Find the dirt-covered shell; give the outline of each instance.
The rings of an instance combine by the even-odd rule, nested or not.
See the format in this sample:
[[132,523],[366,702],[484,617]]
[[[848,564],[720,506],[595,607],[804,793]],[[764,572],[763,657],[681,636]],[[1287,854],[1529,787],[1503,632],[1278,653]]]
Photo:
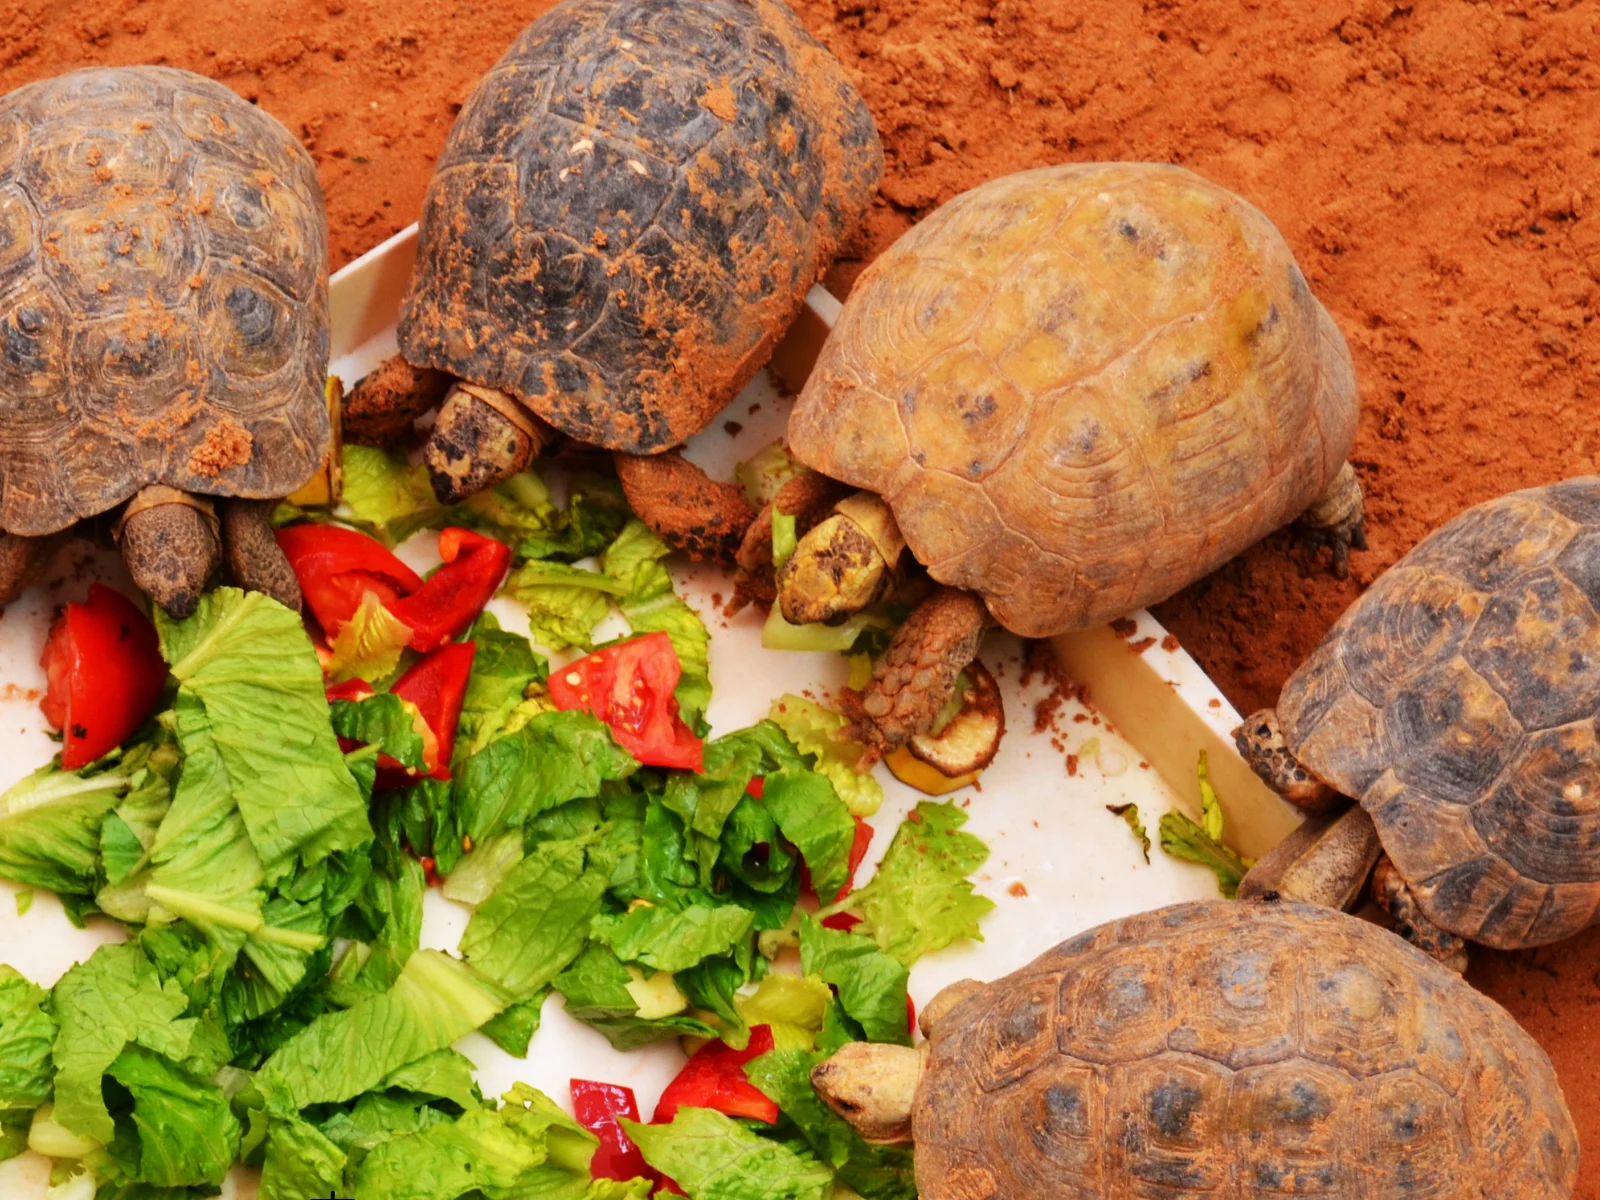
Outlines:
[[870,114],[838,64],[779,0],[567,0],[535,21],[476,88],[451,131],[425,198],[416,268],[400,320],[400,347],[407,360],[512,393],[559,429],[585,442],[635,453],[661,452],[699,430],[763,364],[814,282],[861,222],[882,171],[882,152]]
[[0,97],[0,462],[0,529],[19,535],[44,535],[114,507],[147,485],[159,483],[201,494],[271,499],[293,492],[317,471],[331,439],[323,386],[328,356],[327,231],[321,193],[311,158],[281,124],[221,85],[189,72],[156,67],[92,68],[32,84]]
[[959,196],[899,238],[858,280],[791,417],[790,446],[809,466],[887,498],[913,553],[939,581],[980,592],[999,623],[1028,637],[1094,626],[1168,596],[1295,517],[1325,490],[1346,458],[1356,430],[1358,400],[1347,348],[1270,221],[1239,198],[1179,168],[1142,164],[1058,166],[1002,177]]
[[1507,1013],[1449,971],[1384,929],[1334,911],[1302,905],[1213,901],[1180,905],[1112,922],[1080,935],[964,1002],[936,1025],[913,1119],[919,1189],[924,1200],[997,1200],[1199,1196],[1232,1199],[1286,1194],[1388,1200],[1404,1196],[1557,1200],[1572,1195],[1580,1156],[1575,1131],[1548,1057]]
[[1468,509],[1425,539],[1384,573],[1343,616],[1284,687],[1277,711],[1288,747],[1308,770],[1364,805],[1377,826],[1384,847],[1431,921],[1464,937],[1501,948],[1533,946],[1565,938],[1595,922],[1600,905],[1600,506],[1600,478],[1589,477],[1511,494]]

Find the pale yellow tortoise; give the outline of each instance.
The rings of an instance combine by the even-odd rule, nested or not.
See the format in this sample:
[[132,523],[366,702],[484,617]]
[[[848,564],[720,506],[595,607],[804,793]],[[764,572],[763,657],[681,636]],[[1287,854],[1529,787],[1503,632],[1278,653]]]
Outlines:
[[1579,1163],[1577,1135],[1548,1057],[1506,1012],[1446,969],[1378,926],[1317,906],[1258,901],[1187,903],[1116,921],[1083,933],[994,984],[958,983],[928,1004],[921,1048],[851,1042],[812,1072],[820,1096],[872,1141],[916,1141],[916,1181],[922,1200],[1044,1200],[1314,1195],[1367,1200],[1414,1196],[1508,1200],[1562,1200],[1573,1195]]
[[1361,491],[1346,460],[1357,425],[1358,397],[1347,346],[1274,226],[1249,203],[1183,169],[1144,164],[1054,166],[998,179],[957,197],[909,231],[862,273],[792,413],[789,448],[806,466],[863,491],[807,532],[776,580],[783,615],[793,623],[836,620],[882,596],[903,545],[946,590],[917,612],[878,665],[855,731],[876,757],[928,727],[990,620],[1029,638],[1091,627],[1165,598],[1298,516],[1344,571],[1348,546],[1363,547]]

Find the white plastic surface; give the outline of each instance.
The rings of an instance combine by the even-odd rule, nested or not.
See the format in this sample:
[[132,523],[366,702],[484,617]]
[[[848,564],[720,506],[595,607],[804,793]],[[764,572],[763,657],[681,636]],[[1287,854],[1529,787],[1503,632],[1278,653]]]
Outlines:
[[[1050,691],[1043,681],[1023,687],[1020,645],[1010,637],[994,636],[981,655],[1002,686],[1009,728],[1001,752],[976,788],[953,795],[970,812],[969,830],[987,842],[993,854],[979,876],[979,889],[998,906],[984,923],[985,941],[951,948],[916,964],[910,988],[919,1007],[945,984],[964,977],[992,979],[1017,968],[1059,941],[1100,922],[1180,900],[1216,896],[1211,874],[1153,851],[1147,865],[1129,828],[1105,807],[1136,802],[1149,828],[1180,799],[1121,733],[1110,733],[1095,714],[1069,699],[1056,710],[1052,727],[1035,733],[1035,707]],[[682,593],[712,629],[713,735],[754,723],[782,692],[825,691],[845,682],[842,656],[769,652],[760,646],[761,613],[749,609],[732,620],[721,617],[713,598],[732,591],[724,572],[685,565],[674,571]],[[54,752],[36,703],[45,682],[38,661],[52,607],[83,595],[92,577],[128,585],[114,557],[76,544],[63,555],[55,580],[26,594],[0,618],[0,790],[47,761]],[[513,1060],[477,1034],[459,1045],[478,1065],[484,1094],[495,1095],[516,1081],[527,1081],[566,1105],[569,1078],[592,1078],[633,1086],[646,1117],[682,1059],[674,1044],[620,1054],[595,1032],[569,1018],[552,996],[528,1060]],[[414,230],[408,230],[339,273],[333,281],[333,372],[351,384],[394,350],[393,321],[413,253]],[[45,986],[102,942],[121,936],[116,922],[94,919],[86,932],[72,929],[52,896],[38,894],[27,917],[17,917],[10,885],[0,884],[0,957]],[[788,406],[764,373],[690,446],[689,456],[715,474],[731,478],[733,464],[782,434]],[[1206,725],[1223,735],[1239,718],[1184,652],[1158,648],[1165,634],[1148,614],[1140,613],[1138,635],[1155,637],[1161,687],[1171,687]],[[876,865],[904,814],[921,798],[879,767],[887,796],[867,864]],[[468,913],[435,893],[427,896],[424,944],[453,952]],[[43,1198],[46,1163],[26,1154],[0,1167],[0,1197],[16,1200]],[[504,600],[495,602],[505,628],[525,631],[525,616]],[[403,552],[418,565],[430,562],[429,535],[419,535]],[[838,303],[825,293],[814,293],[813,311],[831,323]],[[243,1171],[235,1195],[252,1200],[255,1184]],[[1090,738],[1098,739],[1098,757],[1081,753]],[[1076,774],[1068,774],[1068,754],[1077,754]]]

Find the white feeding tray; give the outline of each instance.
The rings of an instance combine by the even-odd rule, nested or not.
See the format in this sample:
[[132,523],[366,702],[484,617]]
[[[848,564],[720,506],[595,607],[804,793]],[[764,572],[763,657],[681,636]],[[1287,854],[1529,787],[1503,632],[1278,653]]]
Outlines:
[[[983,922],[984,942],[953,946],[916,964],[910,990],[919,1007],[946,984],[961,978],[996,979],[1088,926],[1171,903],[1216,896],[1213,874],[1153,850],[1147,865],[1131,830],[1105,807],[1135,802],[1152,837],[1160,814],[1176,806],[1199,816],[1195,764],[1203,749],[1226,813],[1228,839],[1245,856],[1259,856],[1294,826],[1298,815],[1256,779],[1232,748],[1230,732],[1240,718],[1196,664],[1146,611],[1126,625],[1056,638],[1051,648],[1092,708],[1038,676],[1025,684],[1021,642],[1008,635],[990,635],[980,655],[1000,684],[1009,725],[1001,750],[976,787],[952,794],[992,853],[978,876],[978,889],[997,904]],[[681,593],[711,629],[712,736],[753,724],[780,694],[831,691],[846,681],[842,655],[768,651],[760,643],[764,614],[754,608],[725,620],[716,599],[731,593],[731,577],[721,570],[679,563],[673,569]],[[115,557],[77,543],[63,553],[51,580],[25,594],[0,617],[0,791],[47,761],[54,752],[38,705],[45,682],[39,659],[53,608],[83,598],[94,577],[133,592]],[[528,1059],[515,1060],[475,1033],[457,1047],[478,1065],[481,1090],[491,1097],[522,1080],[566,1105],[571,1077],[631,1085],[646,1118],[683,1059],[674,1043],[619,1053],[598,1033],[566,1016],[558,996],[549,998]],[[338,272],[331,284],[333,372],[350,385],[395,351],[395,321],[416,250],[413,226]],[[77,931],[52,896],[39,894],[25,917],[17,917],[10,884],[0,883],[0,958],[45,987],[102,943],[123,938],[121,924],[99,917]],[[688,456],[718,478],[732,478],[733,465],[784,434],[789,404],[765,371],[688,447]],[[818,287],[774,358],[774,369],[794,388],[804,381],[840,305]],[[870,823],[878,830],[859,882],[866,881],[904,815],[923,797],[878,767],[887,800]],[[454,952],[469,913],[430,889],[425,906],[423,945]],[[0,1165],[0,1198],[43,1200],[49,1163],[29,1153]],[[430,534],[422,534],[401,550],[416,566],[436,563]],[[257,1190],[251,1172],[237,1169],[222,1194],[252,1200]],[[502,599],[494,606],[507,630],[526,631],[526,617]],[[1093,738],[1099,753],[1080,753]]]

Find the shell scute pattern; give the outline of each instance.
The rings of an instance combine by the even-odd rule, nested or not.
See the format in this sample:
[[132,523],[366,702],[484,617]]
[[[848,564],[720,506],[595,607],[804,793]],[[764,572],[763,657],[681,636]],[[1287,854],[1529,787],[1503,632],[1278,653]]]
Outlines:
[[[1395,1196],[1568,1196],[1577,1176],[1577,1140],[1546,1056],[1506,1014],[1425,956],[1376,926],[1302,905],[1201,902],[1105,925],[962,1003],[935,1028],[914,1119],[920,1188],[930,1200],[969,1196],[1224,1197],[1306,1194],[1391,1200]],[[979,1193],[948,1184],[951,1173],[979,1164],[990,1176]],[[1041,1038],[1046,995],[1060,976],[1054,1045]],[[1238,1036],[1241,1056],[1213,1053],[1230,1031]]]
[[[113,507],[149,484],[162,483],[196,493],[267,498],[289,494],[316,472],[330,437],[323,387],[329,339],[326,288],[327,235],[319,188],[309,156],[279,124],[218,84],[180,70],[142,67],[86,70],[29,85],[0,98],[0,418],[8,432],[0,451],[0,530],[28,536],[51,533]],[[249,442],[247,461],[221,466],[196,453],[220,430]]]
[[416,271],[401,315],[400,344],[408,360],[514,393],[544,418],[578,439],[639,454],[665,450],[699,429],[761,365],[812,283],[863,217],[883,164],[871,116],[843,73],[784,6],[771,0],[712,0],[692,5],[568,0],[532,24],[473,93],[452,130],[425,200]]
[[1000,624],[1030,637],[1085,627],[1166,596],[1297,515],[1328,486],[1353,441],[1357,398],[1344,340],[1314,300],[1282,239],[1255,209],[1179,168],[1123,164],[1050,167],[997,179],[955,199],[907,232],[862,274],[790,420],[790,442],[801,458],[825,473],[886,496],[914,554],[941,582],[979,592]]
[[1348,610],[1285,688],[1278,708],[1289,747],[1307,768],[1360,801],[1373,816],[1389,854],[1431,920],[1459,935],[1504,948],[1555,942],[1588,926],[1600,912],[1600,514],[1600,479],[1586,478],[1512,494],[1468,510],[1429,536],[1394,566]]

